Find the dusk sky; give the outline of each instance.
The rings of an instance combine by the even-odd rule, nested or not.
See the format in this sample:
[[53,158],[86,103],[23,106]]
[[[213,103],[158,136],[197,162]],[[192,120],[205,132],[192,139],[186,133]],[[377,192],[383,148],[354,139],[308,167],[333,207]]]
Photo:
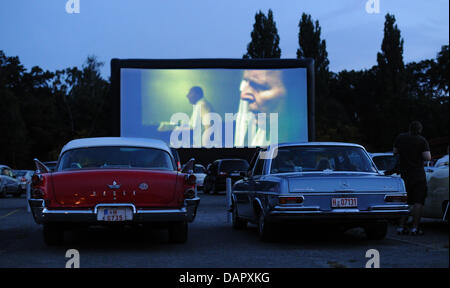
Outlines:
[[380,50],[383,33],[384,18],[386,13],[394,14],[405,42],[404,51],[405,62],[418,61],[435,57],[441,46],[449,44],[449,0],[380,0],[380,14],[368,14],[365,8],[367,0],[298,0],[292,1],[240,0],[128,0],[80,0],[80,14],[67,14],[65,8],[67,0],[2,0],[0,4],[0,48],[9,56],[18,56],[27,69],[36,65],[52,71],[74,66],[81,66],[88,55],[96,55],[100,61],[105,62],[102,73],[106,79],[110,74],[109,61],[114,58],[242,58],[250,39],[255,13],[261,10],[265,13],[272,8],[278,30],[283,58],[295,58],[298,45],[298,23],[303,11],[319,21],[322,28],[322,38],[326,40],[330,63],[330,70],[335,71],[369,68],[376,64],[376,54]]

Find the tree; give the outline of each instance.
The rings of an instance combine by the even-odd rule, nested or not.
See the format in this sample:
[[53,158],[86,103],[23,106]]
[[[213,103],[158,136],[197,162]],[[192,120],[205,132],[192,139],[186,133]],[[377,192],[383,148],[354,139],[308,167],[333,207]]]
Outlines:
[[272,10],[269,9],[267,18],[260,10],[255,16],[255,22],[253,26],[253,30],[251,33],[251,42],[247,46],[247,53],[242,57],[246,59],[251,58],[281,58],[281,50],[279,46],[280,37],[279,37],[276,26],[276,23],[274,22]]
[[[409,115],[410,101],[406,88],[405,69],[403,58],[403,48],[404,42],[396,22],[394,15],[386,14],[384,28],[384,36],[381,47],[381,51],[377,55],[377,98],[374,104],[371,123],[366,128],[370,135],[369,141],[376,144],[381,149],[391,149],[393,141],[397,134],[407,129],[410,121],[405,115]],[[382,129],[377,128],[382,127]]]
[[316,76],[318,76],[324,80],[328,78],[329,69],[329,65],[328,54],[326,48],[326,41],[321,38],[321,28],[318,20],[315,21],[314,25],[310,15],[303,13],[300,21],[298,26],[299,28],[298,40],[299,42],[299,47],[297,50],[297,58],[299,59],[308,57],[315,59],[315,68]]
[[20,107],[20,101],[14,92],[20,84],[25,70],[21,64],[18,57],[8,57],[0,49],[0,130],[2,134],[0,138],[0,163],[10,165],[13,169],[19,166],[25,160],[28,155],[28,144],[26,141],[27,132],[24,121],[21,114]]
[[298,25],[299,29],[298,37],[299,47],[297,51],[297,58],[313,58],[314,60],[315,79],[316,117],[316,136],[318,140],[328,140],[330,135],[343,134],[341,133],[335,133],[332,131],[333,123],[337,126],[344,127],[336,122],[340,120],[332,117],[330,113],[335,112],[338,116],[344,114],[342,105],[332,98],[329,98],[329,82],[330,78],[328,54],[326,48],[326,41],[321,38],[321,28],[318,20],[313,23],[311,16],[303,13]]
[[448,99],[449,95],[449,45],[444,45],[441,49],[437,56],[436,66],[432,69],[431,73],[433,77],[434,83],[439,91],[440,96]]

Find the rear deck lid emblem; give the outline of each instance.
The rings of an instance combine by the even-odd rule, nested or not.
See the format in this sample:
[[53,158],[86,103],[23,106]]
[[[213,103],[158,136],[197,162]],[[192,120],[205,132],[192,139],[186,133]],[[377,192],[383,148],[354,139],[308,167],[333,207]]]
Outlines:
[[122,186],[121,185],[116,183],[116,181],[113,181],[112,185],[108,185],[109,188],[114,189],[118,189]]

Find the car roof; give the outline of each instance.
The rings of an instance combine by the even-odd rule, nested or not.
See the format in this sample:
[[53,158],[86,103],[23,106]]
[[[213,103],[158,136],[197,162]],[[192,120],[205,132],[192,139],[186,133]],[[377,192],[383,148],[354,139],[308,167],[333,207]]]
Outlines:
[[99,137],[97,138],[85,138],[73,140],[67,143],[62,149],[60,155],[69,150],[81,148],[91,147],[114,146],[140,147],[143,148],[155,148],[160,149],[172,154],[171,150],[165,142],[161,140],[156,139],[144,138],[122,137]]
[[394,156],[393,152],[385,152],[381,153],[369,153],[371,157],[386,156]]
[[4,165],[0,165],[0,169],[5,168],[12,169],[8,166]]
[[340,142],[295,142],[291,143],[281,143],[274,146],[268,146],[272,148],[273,148],[277,146],[280,147],[299,146],[334,146],[353,147],[357,147],[365,149],[362,145],[352,143]]

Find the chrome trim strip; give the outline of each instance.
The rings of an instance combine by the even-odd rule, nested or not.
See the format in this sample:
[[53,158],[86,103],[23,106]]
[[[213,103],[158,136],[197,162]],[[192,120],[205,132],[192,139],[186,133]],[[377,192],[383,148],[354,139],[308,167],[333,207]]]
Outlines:
[[286,206],[282,206],[278,205],[274,207],[274,210],[283,211],[320,211],[320,207],[318,206],[301,206],[303,207],[297,206],[290,206],[292,207]]
[[156,210],[137,210],[136,214],[158,214],[175,213],[187,213],[187,209],[184,207],[180,209],[174,209]]
[[42,214],[93,214],[95,213],[91,210],[48,210],[48,208],[44,207]]
[[370,205],[369,210],[388,210],[405,209],[409,209],[409,205],[405,204],[401,205],[377,205],[371,206]]

